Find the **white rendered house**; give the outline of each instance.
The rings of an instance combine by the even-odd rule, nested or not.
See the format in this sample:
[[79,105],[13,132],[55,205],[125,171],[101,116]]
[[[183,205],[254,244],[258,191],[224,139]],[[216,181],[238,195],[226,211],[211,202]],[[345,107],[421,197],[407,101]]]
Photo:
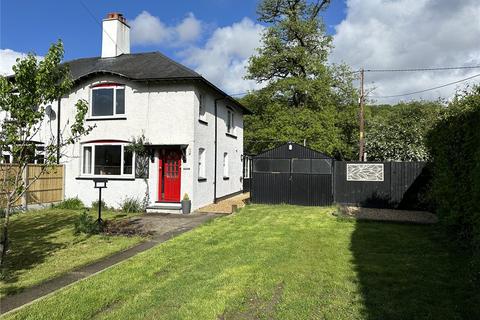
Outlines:
[[[109,14],[103,22],[102,56],[75,60],[67,62],[75,84],[71,93],[52,105],[58,135],[75,113],[74,105],[81,98],[89,102],[89,112],[86,124],[96,126],[87,136],[64,152],[60,162],[65,164],[65,198],[77,196],[88,206],[99,197],[93,182],[93,178],[107,178],[108,182],[102,196],[108,206],[118,207],[125,198],[132,197],[142,200],[148,190],[149,206],[150,211],[181,210],[180,200],[186,192],[192,201],[193,210],[242,191],[243,115],[248,112],[242,105],[195,72],[157,52],[130,54],[129,27],[122,14]],[[132,139],[144,134],[147,140],[148,157],[144,160],[128,151],[126,147]]]

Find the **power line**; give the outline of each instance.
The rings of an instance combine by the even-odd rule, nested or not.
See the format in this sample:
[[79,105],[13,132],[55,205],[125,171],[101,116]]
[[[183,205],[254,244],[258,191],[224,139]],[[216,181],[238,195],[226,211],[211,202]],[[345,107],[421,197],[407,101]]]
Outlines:
[[125,54],[118,46],[115,40],[111,37],[109,33],[104,31],[103,29],[103,25],[86,5],[82,0],[79,1],[79,2],[87,12],[100,27],[102,31],[102,33],[105,33],[115,45],[117,50],[121,52],[123,54]]
[[[412,72],[435,71],[459,70],[472,69],[476,69],[480,68],[480,65],[476,65],[474,66],[468,66],[446,67],[439,67],[417,68],[393,69],[365,69],[364,72]],[[243,92],[239,93],[229,94],[229,96],[242,96],[247,94],[250,92]],[[418,93],[425,92],[422,90],[417,92],[405,94],[389,96],[390,97],[400,96]],[[352,73],[360,73],[362,69],[358,70],[352,71]],[[462,80],[459,80],[459,82],[465,81],[471,78],[467,78]],[[426,89],[427,91],[437,89],[439,88],[432,88],[430,89]],[[383,98],[383,96],[378,96],[378,98]],[[446,84],[446,86],[451,84]],[[452,84],[458,83],[456,82]]]
[[[477,65],[473,66],[468,66],[446,67],[440,67],[420,68],[416,68],[394,69],[366,69],[363,71],[368,72],[413,72],[430,71],[434,71],[455,70],[472,69],[476,69],[480,68],[480,65]],[[356,71],[354,72],[360,72],[360,70]]]
[[405,96],[421,93],[429,91],[438,89],[469,80],[480,76],[480,74],[475,74],[477,75],[470,76],[470,77],[459,80],[445,84],[430,88],[413,92],[406,93],[393,95],[385,96],[372,96],[372,98],[391,98]]

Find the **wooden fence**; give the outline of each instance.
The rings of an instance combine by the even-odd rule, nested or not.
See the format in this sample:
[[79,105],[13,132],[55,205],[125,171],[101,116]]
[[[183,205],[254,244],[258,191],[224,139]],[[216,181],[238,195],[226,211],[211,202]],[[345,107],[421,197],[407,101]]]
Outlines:
[[[64,165],[57,165],[45,167],[44,165],[29,164],[24,174],[23,178],[26,183],[29,184],[34,181],[24,196],[15,203],[15,206],[24,206],[34,204],[45,204],[57,202],[64,200]],[[7,172],[11,175],[15,174],[15,165],[3,164],[0,167],[1,177]],[[39,177],[35,182],[34,180],[39,176]]]

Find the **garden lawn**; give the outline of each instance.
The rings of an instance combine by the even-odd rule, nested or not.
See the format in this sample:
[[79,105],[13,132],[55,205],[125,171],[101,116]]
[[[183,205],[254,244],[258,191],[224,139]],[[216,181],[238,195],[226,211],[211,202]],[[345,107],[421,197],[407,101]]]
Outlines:
[[436,227],[351,221],[334,217],[332,208],[250,205],[236,214],[215,220],[142,253],[116,266],[34,303],[6,317],[10,319],[243,319],[443,319],[477,318],[479,313],[464,273],[465,257],[459,252],[455,253]]
[[[79,235],[74,235],[74,222],[82,210],[46,209],[44,210],[34,210],[12,216],[10,223],[10,250],[7,256],[6,266],[2,271],[0,282],[0,296],[11,294],[62,274],[110,255],[116,252],[124,250],[142,241],[141,237],[128,237],[93,235],[95,236]],[[112,212],[105,212],[101,217],[108,219],[119,219],[126,215]]]

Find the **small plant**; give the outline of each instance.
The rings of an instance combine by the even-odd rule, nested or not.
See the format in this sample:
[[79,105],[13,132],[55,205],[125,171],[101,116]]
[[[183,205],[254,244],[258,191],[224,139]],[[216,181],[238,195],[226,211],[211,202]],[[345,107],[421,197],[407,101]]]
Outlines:
[[81,233],[90,235],[97,234],[101,231],[101,227],[95,218],[90,215],[88,210],[84,209],[82,213],[79,216],[74,223],[74,232],[76,235],[81,234]]
[[143,212],[144,210],[144,206],[140,200],[138,198],[134,197],[126,197],[120,205],[122,211],[126,213]]
[[80,209],[84,208],[84,204],[83,203],[78,197],[73,197],[75,198],[68,198],[57,204],[53,205],[53,208],[62,209]]
[[183,197],[183,200],[186,201],[190,200],[188,195],[186,192]]
[[[97,200],[92,202],[91,207],[93,209],[98,209],[99,207],[99,201]],[[101,202],[101,209],[103,210],[107,210],[108,208],[106,204],[102,199]]]

